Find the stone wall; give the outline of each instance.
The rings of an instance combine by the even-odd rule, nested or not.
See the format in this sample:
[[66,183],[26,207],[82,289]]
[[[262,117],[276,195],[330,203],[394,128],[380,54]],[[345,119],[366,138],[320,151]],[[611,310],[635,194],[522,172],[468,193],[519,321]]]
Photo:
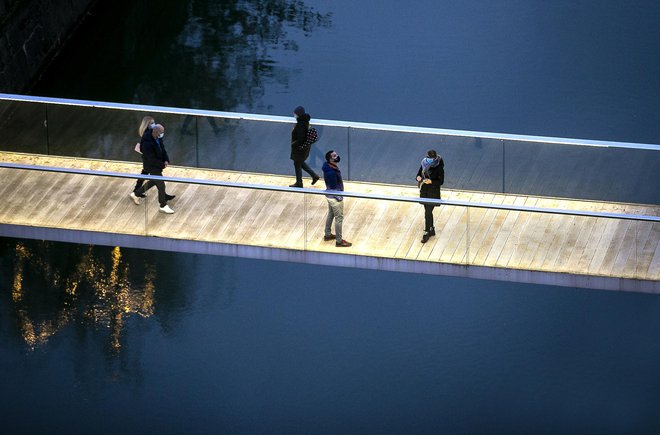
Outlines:
[[0,92],[9,93],[26,93],[36,81],[41,73],[61,48],[96,0],[0,0]]

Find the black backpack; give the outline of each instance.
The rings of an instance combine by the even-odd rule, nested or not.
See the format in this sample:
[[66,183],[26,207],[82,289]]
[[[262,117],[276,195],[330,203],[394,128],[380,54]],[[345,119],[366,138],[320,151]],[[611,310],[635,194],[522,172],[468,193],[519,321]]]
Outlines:
[[299,150],[303,150],[306,151],[310,149],[312,144],[318,141],[318,134],[317,130],[313,127],[310,127],[307,131],[306,138],[302,145],[298,146]]

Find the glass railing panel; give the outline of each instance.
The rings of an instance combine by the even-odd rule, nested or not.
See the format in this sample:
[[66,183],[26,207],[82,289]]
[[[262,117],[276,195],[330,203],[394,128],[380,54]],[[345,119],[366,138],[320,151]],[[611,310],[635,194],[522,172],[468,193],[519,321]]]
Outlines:
[[502,145],[501,140],[438,135],[421,133],[382,131],[354,128],[350,128],[350,178],[354,180],[407,184],[414,180],[421,161],[429,149],[435,149],[443,158],[445,165],[445,188],[493,191],[502,191]]
[[[212,117],[196,117],[199,134],[199,165],[203,167],[248,172],[255,172],[288,175],[294,175],[293,163],[290,159],[291,132],[295,122],[270,122],[239,119],[216,118],[211,122]],[[312,146],[307,163],[313,170],[320,174],[326,150],[333,149],[345,155],[347,149],[345,128],[313,125],[319,131],[319,140]],[[303,177],[309,177],[304,172]]]
[[423,260],[457,264],[465,262],[467,251],[467,224],[470,211],[468,207],[443,205],[434,209],[434,213],[435,236],[430,237],[429,241],[419,247],[419,257]]
[[304,230],[305,200],[302,194],[232,187],[200,185],[189,183],[175,183],[167,181],[167,192],[177,197],[167,204],[175,211],[171,216],[160,212],[155,187],[148,191],[147,205],[149,222],[147,232],[149,236],[235,245],[244,245],[299,250],[303,250],[305,245]]
[[196,166],[195,139],[181,134],[181,126],[184,122],[186,115],[134,111],[49,104],[48,109],[50,154],[56,155],[129,161],[140,161],[140,156],[134,150],[136,143],[140,140],[138,128],[143,117],[149,114],[166,127],[165,144],[173,164],[188,166]]
[[15,102],[0,100],[0,150],[5,151],[13,151],[18,152],[48,154],[48,138],[46,108],[44,103]]
[[146,217],[143,208],[137,207],[130,200],[127,195],[130,190],[127,186],[127,179],[81,174],[74,174],[2,168],[3,180],[3,211],[0,215],[0,223],[78,231],[88,231],[119,234],[144,235],[146,228]]
[[[528,141],[496,138],[452,135],[410,127],[401,127],[404,131],[379,130],[362,127],[321,125],[312,123],[320,133],[320,140],[313,146],[307,163],[320,175],[325,152],[334,148],[342,157],[342,171],[345,179],[400,184],[411,184],[420,162],[427,149],[437,149],[445,160],[445,188],[489,192],[653,204],[660,204],[660,170],[660,152],[653,145],[616,144],[571,140],[567,144]],[[107,108],[72,105],[77,101],[61,100],[72,104],[20,102],[5,100],[0,102],[0,150],[140,162],[140,156],[133,150],[138,139],[137,128],[143,116],[149,114],[166,127],[165,143],[173,165],[288,175],[293,178],[293,164],[290,158],[290,137],[294,124],[292,119],[263,116],[263,120],[238,119],[222,113],[203,115],[174,114],[158,112],[169,108],[145,108],[145,112],[124,108]]]
[[[419,204],[404,202],[362,198],[346,197],[341,202],[343,209],[342,238],[353,244],[348,248],[336,247],[337,240],[324,240],[326,226],[331,202],[335,207],[338,203],[327,199],[325,195],[308,195],[307,200],[306,232],[307,249],[311,251],[358,255],[367,257],[388,258],[407,258],[411,247],[418,244],[423,224],[423,210]],[[331,234],[337,235],[336,219],[333,218],[330,227]],[[419,221],[420,216],[422,220],[421,227]]]
[[505,140],[505,159],[504,167],[505,191],[511,193],[597,200],[630,202],[656,204],[660,204],[660,189],[656,189],[660,182],[660,151],[625,148],[567,145]]
[[293,124],[235,119],[204,117],[196,117],[199,134],[199,166],[211,168],[247,172],[254,172],[278,174],[292,173],[292,165],[289,159],[291,134]]

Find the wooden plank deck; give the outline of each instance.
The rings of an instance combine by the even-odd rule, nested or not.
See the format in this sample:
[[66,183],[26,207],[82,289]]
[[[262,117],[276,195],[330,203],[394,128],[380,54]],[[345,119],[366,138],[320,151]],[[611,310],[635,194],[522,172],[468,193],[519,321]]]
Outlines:
[[[0,168],[2,204],[0,211],[0,224],[194,241],[231,245],[240,245],[375,259],[403,260],[415,264],[436,263],[450,265],[490,268],[506,271],[521,271],[651,282],[652,292],[660,288],[660,224],[611,219],[446,206],[435,208],[436,234],[426,245],[419,242],[423,225],[423,209],[418,204],[350,198],[345,203],[344,237],[353,243],[353,247],[340,249],[322,239],[327,206],[324,196],[196,185],[168,182],[168,192],[178,196],[171,203],[174,215],[159,214],[155,188],[148,192],[147,201],[137,207],[129,197],[134,180]],[[444,190],[442,198],[499,204],[511,204],[568,209],[660,215],[660,206],[601,202]],[[141,171],[136,163],[0,152],[0,161],[16,163],[133,173]],[[171,166],[165,171],[168,176],[287,186],[292,177]],[[415,197],[418,192],[414,186],[346,182],[346,191]],[[323,190],[322,181],[316,188]]]

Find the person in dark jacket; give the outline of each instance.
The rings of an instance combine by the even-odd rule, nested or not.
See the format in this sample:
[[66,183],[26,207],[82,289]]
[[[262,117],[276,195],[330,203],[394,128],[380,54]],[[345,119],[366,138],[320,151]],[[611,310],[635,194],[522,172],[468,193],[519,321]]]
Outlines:
[[[331,194],[326,196],[328,204],[328,211],[325,228],[324,241],[335,240],[337,247],[350,247],[352,244],[342,238],[343,208],[343,196]],[[331,150],[325,154],[326,161],[322,167],[327,191],[344,191],[343,181],[341,176],[341,172],[338,167],[340,157],[335,151]],[[331,234],[331,230],[333,219],[335,222],[335,234]]]
[[[169,164],[169,157],[165,148],[163,139],[165,130],[161,124],[156,124],[152,129],[151,134],[145,134],[142,139],[140,146],[143,155],[144,169],[149,175],[153,175],[162,176],[162,172]],[[155,185],[158,190],[158,198],[160,206],[160,211],[167,214],[171,214],[175,212],[166,204],[169,200],[174,199],[175,195],[168,195],[166,192],[165,182],[162,180],[149,180],[135,192],[131,194],[131,199],[133,196],[140,197],[148,190]]]
[[302,146],[306,140],[311,118],[309,114],[307,114],[302,106],[299,106],[294,109],[294,116],[297,121],[296,125],[292,131],[291,136],[291,152],[290,157],[293,161],[296,179],[295,183],[288,187],[303,187],[302,174],[303,168],[312,178],[312,185],[314,185],[320,178],[306,162],[311,148]]
[[[426,157],[422,161],[416,177],[420,190],[420,197],[427,198],[441,199],[441,192],[440,187],[444,182],[444,164],[443,159],[439,156],[435,150],[429,150]],[[436,205],[423,203],[425,211],[425,227],[421,242],[426,243],[430,237],[435,236],[435,229],[433,221],[433,210]]]

